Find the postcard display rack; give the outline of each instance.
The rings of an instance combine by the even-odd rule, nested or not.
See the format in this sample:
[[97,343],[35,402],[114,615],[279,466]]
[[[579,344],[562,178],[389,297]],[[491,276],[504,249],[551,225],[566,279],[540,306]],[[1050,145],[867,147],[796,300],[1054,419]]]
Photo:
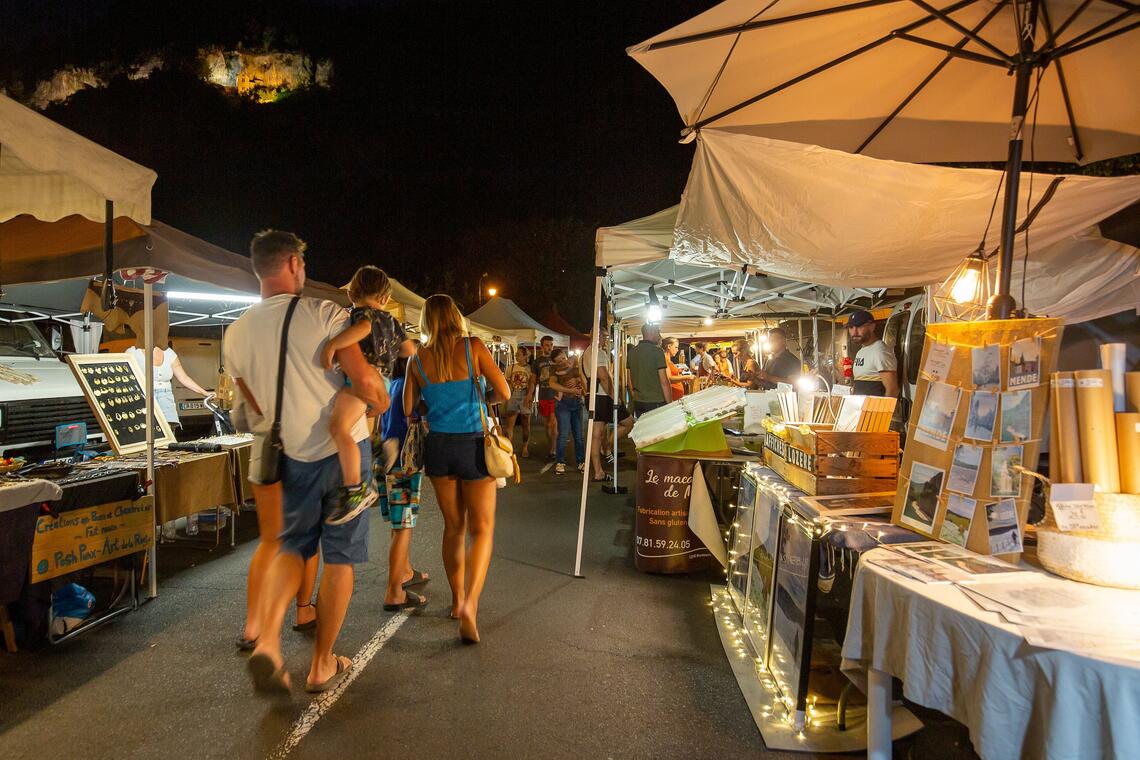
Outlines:
[[[809,710],[809,688],[812,675],[813,637],[820,568],[821,544],[830,530],[830,519],[858,515],[883,519],[890,506],[890,493],[815,499],[807,498],[760,465],[748,463],[741,474],[735,515],[730,527],[726,594],[719,618],[737,644],[736,656],[749,649],[761,681],[774,688],[774,698],[784,709],[793,732],[800,732],[825,720]],[[770,736],[760,726],[771,749]]]
[[1017,320],[932,324],[927,329],[919,379],[897,488],[892,521],[925,536],[963,546],[979,554],[1011,556],[1021,552],[1033,481],[1029,473],[1036,469],[1050,393],[1048,378],[1055,369],[1063,324],[1060,319],[1023,319]]

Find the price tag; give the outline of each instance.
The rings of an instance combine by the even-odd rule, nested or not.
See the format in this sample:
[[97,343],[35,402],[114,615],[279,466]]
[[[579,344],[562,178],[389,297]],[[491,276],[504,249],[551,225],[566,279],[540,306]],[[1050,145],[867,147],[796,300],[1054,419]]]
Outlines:
[[1051,487],[1050,501],[1053,514],[1059,528],[1065,532],[1078,530],[1087,531],[1099,530],[1101,526],[1093,495],[1094,488],[1092,484],[1056,484]]
[[1091,378],[1081,378],[1077,379],[1077,387],[1084,388],[1103,388],[1105,387],[1103,379],[1099,377],[1093,377]]

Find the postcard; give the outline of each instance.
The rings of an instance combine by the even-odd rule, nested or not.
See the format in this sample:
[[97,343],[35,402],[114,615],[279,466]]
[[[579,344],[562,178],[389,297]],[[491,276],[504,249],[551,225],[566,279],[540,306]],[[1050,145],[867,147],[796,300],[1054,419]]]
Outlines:
[[931,534],[946,471],[917,462],[913,462],[900,521],[905,525],[916,528],[927,535]]
[[914,440],[945,451],[948,446],[950,436],[954,423],[962,390],[955,386],[938,382],[934,382],[929,385],[920,416],[913,436]]
[[969,444],[957,444],[955,451],[947,484],[947,490],[971,495],[974,491],[984,448]]
[[1001,427],[1000,440],[1004,443],[1017,443],[1031,439],[1032,433],[1032,391],[1028,390],[1002,392],[1001,402]]
[[1022,539],[1018,523],[1015,500],[1011,499],[1003,499],[995,503],[986,504],[986,510],[990,549],[992,553],[997,554],[1017,553],[1022,551]]
[[947,379],[953,358],[955,347],[951,345],[935,341],[931,343],[923,370],[924,374],[932,381],[943,382]]
[[989,442],[993,440],[997,417],[999,393],[984,391],[977,391],[971,394],[968,417],[964,433],[965,438]]
[[1018,572],[1022,572],[1021,568],[1009,564],[986,560],[971,556],[940,560],[945,564],[972,575],[981,575]]
[[1001,389],[1000,354],[1000,346],[995,344],[971,349],[972,367],[972,381],[976,390],[984,390],[997,391]]
[[948,495],[947,508],[940,531],[939,538],[944,541],[962,547],[966,546],[976,507],[976,500],[957,494],[952,493]]
[[1010,497],[1019,498],[1021,494],[1022,474],[1014,469],[1022,465],[1024,450],[1022,445],[993,447],[991,455],[991,474],[990,495],[996,497]]
[[1009,363],[1009,371],[1007,387],[1010,389],[1034,387],[1040,384],[1041,341],[1039,337],[1016,340],[1010,348]]

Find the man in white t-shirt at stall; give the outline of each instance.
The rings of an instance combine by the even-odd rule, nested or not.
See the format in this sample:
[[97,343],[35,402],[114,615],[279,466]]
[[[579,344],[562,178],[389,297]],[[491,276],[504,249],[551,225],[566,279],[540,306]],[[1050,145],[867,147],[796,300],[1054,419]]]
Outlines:
[[847,323],[848,333],[852,343],[859,347],[853,366],[854,393],[860,395],[883,396],[897,398],[900,390],[897,371],[897,360],[893,351],[876,333],[876,321],[870,311],[860,310],[853,313]]
[[[283,527],[280,551],[270,564],[265,583],[262,627],[248,665],[256,690],[263,693],[289,693],[291,685],[280,647],[280,631],[287,608],[298,590],[305,561],[320,550],[326,563],[318,593],[319,609],[313,658],[306,682],[306,691],[322,692],[342,681],[352,662],[332,652],[353,590],[354,564],[367,562],[367,514],[336,526],[324,524],[343,479],[329,423],[336,394],[345,383],[342,373],[321,368],[320,357],[322,345],[347,327],[348,312],[332,302],[303,297],[299,299],[288,330],[281,425],[284,458],[279,475],[283,498]],[[251,244],[251,263],[261,285],[262,301],[252,306],[225,333],[224,360],[240,391],[240,400],[255,432],[266,432],[273,423],[282,327],[291,301],[302,292],[305,280],[304,242],[292,233],[268,230],[257,234]],[[368,365],[357,344],[338,351],[336,357],[356,393],[367,400],[374,413],[383,413],[390,403],[380,376]],[[368,428],[363,415],[352,431],[361,448],[362,478],[370,478],[371,457]]]

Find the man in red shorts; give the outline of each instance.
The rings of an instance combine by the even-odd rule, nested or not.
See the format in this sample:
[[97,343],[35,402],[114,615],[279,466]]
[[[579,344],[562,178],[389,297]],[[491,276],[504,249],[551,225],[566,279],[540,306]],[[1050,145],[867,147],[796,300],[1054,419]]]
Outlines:
[[538,390],[538,404],[539,414],[545,419],[545,428],[549,444],[548,459],[552,461],[556,458],[557,436],[557,419],[555,413],[556,393],[549,385],[553,372],[553,361],[551,357],[554,341],[551,335],[541,337],[538,353],[531,362],[531,377],[527,398],[533,398],[536,386]]

